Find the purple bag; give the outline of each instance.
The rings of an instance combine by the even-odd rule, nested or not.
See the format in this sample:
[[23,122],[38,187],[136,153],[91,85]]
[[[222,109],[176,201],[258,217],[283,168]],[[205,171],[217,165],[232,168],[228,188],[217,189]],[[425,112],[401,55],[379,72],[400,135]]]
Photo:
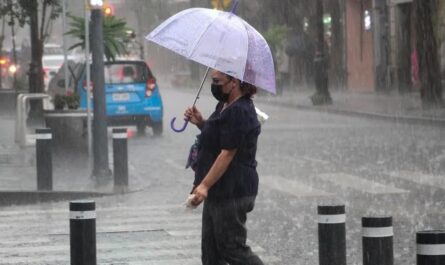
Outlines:
[[190,149],[185,169],[191,167],[193,171],[196,171],[197,162],[198,156],[199,144],[199,140],[198,135],[193,145],[190,148]]

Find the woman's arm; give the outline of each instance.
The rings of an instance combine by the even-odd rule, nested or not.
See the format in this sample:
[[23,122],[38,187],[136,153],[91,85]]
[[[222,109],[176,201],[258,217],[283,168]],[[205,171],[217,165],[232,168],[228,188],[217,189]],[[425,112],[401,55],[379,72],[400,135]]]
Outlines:
[[201,130],[206,120],[202,117],[202,115],[198,109],[194,106],[193,107],[187,108],[184,114],[185,119],[189,121],[193,124],[194,124]]
[[223,149],[216,159],[209,171],[205,177],[199,185],[194,189],[193,194],[195,194],[195,198],[193,200],[193,204],[197,205],[207,198],[208,191],[221,177],[227,169],[234,157],[238,149],[227,150]]

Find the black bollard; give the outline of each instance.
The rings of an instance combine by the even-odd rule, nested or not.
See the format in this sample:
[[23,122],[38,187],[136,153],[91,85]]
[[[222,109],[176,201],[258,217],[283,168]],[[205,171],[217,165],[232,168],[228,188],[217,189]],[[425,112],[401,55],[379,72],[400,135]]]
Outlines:
[[445,264],[445,230],[432,230],[430,231],[423,231],[417,232],[416,236],[417,250],[417,265],[441,265]]
[[37,190],[52,190],[53,186],[52,179],[52,159],[51,148],[52,136],[51,129],[47,128],[43,129],[35,129],[36,137],[35,135],[36,141],[36,160],[37,182]]
[[120,189],[118,188],[124,189],[128,187],[128,159],[127,136],[127,129],[119,129],[115,128],[112,132],[113,132],[113,146],[114,176],[114,184],[115,188]]
[[70,210],[70,247],[71,265],[96,265],[96,222],[95,201],[72,201],[69,206]]
[[318,205],[318,228],[319,250],[319,265],[346,265],[346,240],[345,223],[346,219],[345,212],[345,205],[324,205],[322,206]]
[[393,234],[392,217],[388,216],[382,217],[362,217],[362,235],[363,257],[363,265],[393,265],[394,260],[393,255]]

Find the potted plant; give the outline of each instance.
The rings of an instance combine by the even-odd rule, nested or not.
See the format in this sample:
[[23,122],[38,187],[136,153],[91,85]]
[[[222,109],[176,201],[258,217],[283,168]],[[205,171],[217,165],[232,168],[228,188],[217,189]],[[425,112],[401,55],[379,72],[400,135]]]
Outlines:
[[53,99],[54,108],[57,110],[61,110],[64,109],[65,105],[65,100],[64,96],[59,94],[55,94],[54,98]]
[[64,99],[66,104],[69,109],[77,109],[79,106],[80,96],[75,93],[74,93],[71,91],[67,91],[67,94]]

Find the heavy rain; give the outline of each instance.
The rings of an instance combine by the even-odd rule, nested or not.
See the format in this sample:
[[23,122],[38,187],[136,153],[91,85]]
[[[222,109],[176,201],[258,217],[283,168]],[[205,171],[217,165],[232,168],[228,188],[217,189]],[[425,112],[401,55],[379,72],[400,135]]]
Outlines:
[[[355,265],[445,264],[445,133],[445,108],[442,89],[445,78],[445,0],[37,0],[33,1],[3,0],[0,6],[0,264],[10,265],[111,264],[196,265],[200,264]],[[233,202],[238,225],[229,223],[231,211],[219,209],[228,201]],[[246,93],[253,85],[258,89],[252,99],[256,108],[248,108]],[[259,181],[257,193],[251,178],[257,173]],[[192,105],[199,110],[204,120],[196,118]],[[248,109],[257,119],[246,119]],[[236,121],[228,126],[225,115]],[[250,209],[240,210],[247,199]],[[248,211],[245,226],[241,215]],[[251,261],[240,257],[247,252]]]

